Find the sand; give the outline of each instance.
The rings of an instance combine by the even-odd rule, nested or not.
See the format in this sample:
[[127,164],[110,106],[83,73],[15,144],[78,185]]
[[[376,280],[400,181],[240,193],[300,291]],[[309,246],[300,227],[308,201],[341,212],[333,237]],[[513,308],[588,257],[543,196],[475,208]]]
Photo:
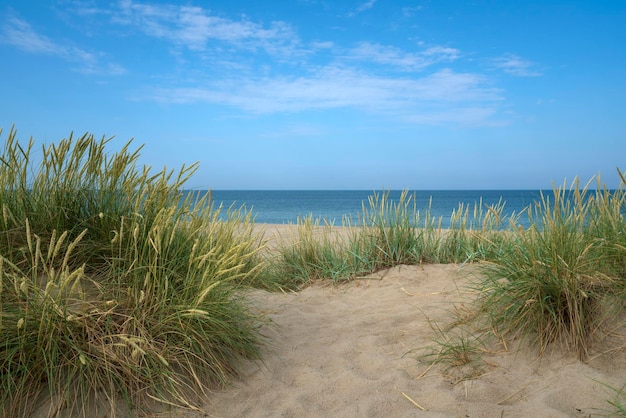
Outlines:
[[[430,352],[426,347],[433,347],[436,325],[442,328],[454,321],[475,296],[465,287],[478,274],[476,266],[442,265],[398,266],[347,284],[335,285],[316,283],[297,293],[273,293],[254,291],[248,295],[255,309],[264,314],[269,321],[262,329],[267,344],[262,348],[263,362],[251,362],[241,365],[241,376],[228,388],[211,394],[201,416],[228,417],[586,417],[605,416],[615,409],[608,403],[615,395],[606,385],[622,388],[626,382],[626,357],[623,349],[601,352],[615,346],[619,339],[599,343],[590,360],[583,363],[574,355],[555,350],[541,355],[523,342],[510,341],[507,345],[494,346],[469,365],[452,367],[444,362],[434,365],[421,355]],[[283,227],[272,226],[267,229],[270,238],[277,232],[286,237],[293,233]]]
[[[470,364],[456,367],[444,362],[433,365],[427,358],[421,358],[434,344],[437,326],[443,328],[464,314],[475,296],[466,286],[478,273],[477,265],[447,265],[398,266],[346,284],[315,283],[298,292],[276,293],[254,290],[247,295],[253,309],[267,320],[261,329],[265,343],[262,348],[262,361],[248,361],[240,364],[240,374],[229,387],[210,393],[201,412],[177,411],[167,415],[187,417],[532,417],[591,417],[606,416],[615,409],[608,403],[615,395],[606,385],[622,389],[626,383],[626,355],[624,349],[608,350],[626,342],[617,336],[597,344],[589,361],[582,362],[573,354],[564,354],[557,350],[540,354],[524,342],[510,341],[505,345],[496,344]],[[270,240],[270,248],[277,244],[277,236],[289,238],[294,236],[294,230],[284,226],[259,226]]]

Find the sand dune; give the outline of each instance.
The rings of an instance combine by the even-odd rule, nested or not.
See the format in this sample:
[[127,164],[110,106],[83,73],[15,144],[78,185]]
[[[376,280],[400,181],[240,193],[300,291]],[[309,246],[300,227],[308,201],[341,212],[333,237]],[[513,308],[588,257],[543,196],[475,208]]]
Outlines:
[[[557,350],[540,355],[533,348],[516,341],[492,346],[475,361],[467,365],[451,367],[449,361],[436,364],[419,357],[433,347],[437,326],[443,328],[468,312],[474,296],[466,287],[479,271],[475,265],[446,265],[398,266],[346,284],[315,283],[299,292],[275,293],[252,289],[248,295],[253,310],[264,315],[267,321],[261,330],[265,340],[262,350],[263,361],[241,363],[239,378],[228,388],[210,393],[201,412],[178,410],[165,415],[183,417],[467,417],[606,417],[614,408],[608,403],[615,394],[607,386],[623,389],[626,382],[626,350],[613,348],[626,347],[626,329],[618,329],[611,340],[596,344],[590,360],[585,362]],[[294,227],[259,225],[259,230],[264,232],[271,248],[296,236]],[[45,416],[43,407],[39,416]]]

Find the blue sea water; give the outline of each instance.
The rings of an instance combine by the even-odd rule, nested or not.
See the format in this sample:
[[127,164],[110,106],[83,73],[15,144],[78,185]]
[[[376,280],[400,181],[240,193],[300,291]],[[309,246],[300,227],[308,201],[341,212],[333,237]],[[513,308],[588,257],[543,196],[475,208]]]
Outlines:
[[[296,223],[299,219],[309,215],[340,226],[344,217],[350,218],[354,224],[358,221],[358,215],[362,214],[363,204],[368,207],[368,197],[372,196],[374,191],[357,190],[353,191],[286,191],[270,190],[266,191],[214,190],[211,195],[216,206],[243,208],[252,211],[256,223],[268,223],[281,224]],[[422,217],[429,210],[432,217],[437,218],[441,217],[443,229],[449,227],[451,214],[462,204],[469,206],[471,216],[475,203],[482,201],[484,207],[504,202],[504,215],[508,216],[514,213],[521,213],[541,197],[541,190],[481,190],[429,191],[410,191],[409,195],[414,199]],[[402,191],[386,191],[391,201],[398,201]],[[528,226],[528,219],[522,215],[517,223],[524,226]],[[552,190],[543,192],[548,196],[552,195]],[[508,228],[508,221],[502,225]]]

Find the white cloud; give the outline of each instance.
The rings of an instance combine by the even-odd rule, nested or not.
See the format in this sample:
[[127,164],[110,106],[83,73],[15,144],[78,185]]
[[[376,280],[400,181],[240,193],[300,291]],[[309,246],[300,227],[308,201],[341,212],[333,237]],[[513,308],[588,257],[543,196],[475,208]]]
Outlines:
[[233,20],[211,14],[208,10],[194,6],[162,5],[154,5],[138,3],[131,0],[125,0],[120,3],[119,13],[114,17],[113,21],[119,24],[130,25],[142,31],[149,36],[164,39],[174,44],[181,45],[193,50],[201,50],[206,48],[210,41],[218,41],[239,46],[243,48],[261,48],[269,52],[275,52],[297,42],[297,37],[289,25],[283,22],[271,22],[268,27],[245,19]]
[[418,124],[435,125],[449,124],[452,123],[463,126],[502,126],[507,124],[506,121],[494,119],[498,112],[497,106],[483,106],[481,107],[469,105],[467,106],[456,106],[437,109],[427,109],[407,116],[403,119],[407,122]]
[[8,18],[3,27],[3,34],[2,39],[4,43],[8,43],[25,51],[33,53],[38,53],[50,55],[65,56],[70,52],[65,48],[56,44],[49,39],[36,33],[27,22],[16,17],[12,16]]
[[357,6],[357,8],[352,11],[348,14],[349,17],[353,17],[360,13],[364,12],[374,7],[375,4],[377,0],[369,0]]
[[501,70],[508,74],[523,77],[534,77],[542,75],[542,73],[535,69],[535,64],[516,55],[512,54],[509,54],[493,60],[493,66],[497,69]]
[[422,10],[423,6],[416,6],[414,7],[404,7],[401,9],[404,17],[411,17],[417,12],[421,10]]
[[375,4],[377,0],[370,0],[358,6],[356,10],[357,12],[358,13],[359,13],[372,8]]
[[[494,112],[479,113],[479,109],[493,109],[501,97],[500,90],[484,86],[484,80],[475,74],[457,73],[447,69],[418,79],[399,79],[376,76],[345,68],[327,67],[310,77],[292,77],[265,78],[254,80],[226,80],[201,87],[185,88],[156,88],[144,98],[161,101],[179,103],[207,103],[231,106],[252,113],[262,114],[267,113],[294,112],[316,109],[354,108],[422,123],[431,115],[433,109],[454,108],[474,108],[473,114],[466,112],[464,118],[468,124],[474,114],[476,124]],[[432,123],[454,122],[459,120],[459,114],[440,112],[430,119]]]
[[335,46],[333,42],[331,41],[315,41],[310,44],[312,48],[317,50],[330,49],[334,47]]
[[407,71],[411,71],[420,70],[436,63],[453,61],[459,57],[460,51],[454,48],[440,47],[432,47],[417,53],[408,53],[396,47],[367,42],[362,42],[356,47],[348,51],[347,58],[355,60],[369,61],[381,64],[394,66]]
[[[259,23],[244,17],[233,19],[201,7],[123,0],[113,8],[100,13],[107,21],[136,33],[140,33],[177,47],[175,52],[185,61],[184,75],[173,78],[165,74],[157,74],[160,85],[147,85],[133,98],[177,104],[207,104],[227,107],[249,114],[293,113],[314,110],[354,109],[401,121],[438,124],[448,123],[473,124],[493,123],[500,115],[502,92],[490,85],[486,78],[478,74],[445,69],[431,70],[436,63],[450,65],[463,55],[458,49],[443,46],[419,47],[409,51],[395,46],[369,42],[362,42],[350,47],[323,39],[302,43],[290,24],[283,22]],[[375,0],[361,4],[366,9],[374,6]],[[98,10],[89,10],[90,14],[97,14]]]
[[103,63],[99,54],[95,54],[74,46],[56,42],[49,38],[36,32],[29,23],[15,16],[10,16],[5,22],[2,28],[2,34],[1,41],[22,50],[30,53],[48,55],[57,57],[69,62],[73,62],[78,64],[76,71],[89,74],[103,74],[116,75],[123,74],[126,70],[121,66],[114,63]]

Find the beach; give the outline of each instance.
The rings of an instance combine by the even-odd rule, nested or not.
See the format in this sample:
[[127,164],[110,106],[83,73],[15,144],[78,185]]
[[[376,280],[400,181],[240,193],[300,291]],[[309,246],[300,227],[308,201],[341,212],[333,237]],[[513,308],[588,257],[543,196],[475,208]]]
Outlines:
[[[470,309],[470,303],[476,296],[466,287],[476,277],[477,269],[475,265],[428,264],[416,266],[399,266],[344,284],[315,283],[298,292],[276,293],[254,290],[248,296],[253,308],[268,320],[261,330],[266,342],[262,350],[263,361],[242,363],[238,377],[228,388],[210,393],[202,412],[190,416],[235,417],[588,417],[608,416],[616,409],[609,404],[615,395],[610,387],[621,389],[626,382],[626,357],[617,337],[596,343],[588,361],[583,362],[575,355],[555,349],[541,354],[525,341],[509,341],[489,347],[468,364],[455,366],[443,361],[433,364],[433,357],[424,357],[438,348],[433,341],[442,338],[437,329],[443,330]],[[265,233],[270,242],[278,236],[293,237],[293,226],[265,225]]]
[[[255,289],[245,291],[244,297],[253,312],[261,317],[261,361],[243,360],[238,364],[238,373],[226,387],[209,391],[197,410],[158,408],[149,416],[194,418],[277,417],[462,417],[468,418],[535,417],[598,417],[615,416],[616,408],[610,404],[622,390],[619,401],[623,405],[626,380],[626,330],[623,325],[615,328],[594,344],[587,360],[582,362],[576,354],[554,348],[542,353],[529,341],[507,339],[474,345],[471,332],[463,335],[455,325],[472,316],[475,293],[468,286],[480,276],[477,264],[424,264],[395,266],[340,285],[318,280],[297,291],[271,292]],[[294,225],[257,224],[255,232],[264,235],[269,253],[298,237]],[[110,409],[89,410],[87,416],[107,417],[114,415]],[[48,417],[50,400],[43,402],[33,416]],[[453,335],[462,335],[467,343],[468,349],[453,351],[453,345],[460,345]],[[115,416],[131,415],[120,402]],[[335,228],[340,235],[348,229]]]

